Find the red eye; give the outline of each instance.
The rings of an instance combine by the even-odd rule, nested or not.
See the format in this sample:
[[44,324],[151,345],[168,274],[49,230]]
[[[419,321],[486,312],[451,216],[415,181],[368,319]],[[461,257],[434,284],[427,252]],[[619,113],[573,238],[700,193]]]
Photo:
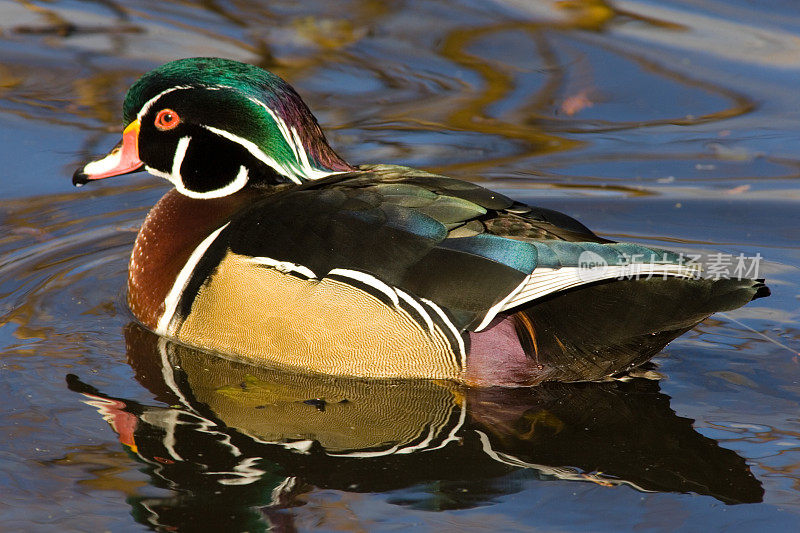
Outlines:
[[176,112],[170,109],[164,109],[159,111],[155,119],[155,125],[159,130],[164,131],[174,129],[180,122],[180,118]]

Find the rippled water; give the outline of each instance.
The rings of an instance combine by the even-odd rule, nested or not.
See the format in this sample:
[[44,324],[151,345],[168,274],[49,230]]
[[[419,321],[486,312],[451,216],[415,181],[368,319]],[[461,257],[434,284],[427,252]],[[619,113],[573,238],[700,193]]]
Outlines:
[[[798,134],[800,130],[800,7],[786,0],[759,7],[748,1],[452,1],[364,2],[0,2],[0,318],[0,530],[187,530],[215,526],[232,530],[373,530],[406,528],[478,530],[759,529],[794,530],[800,510],[800,379]],[[694,253],[761,254],[760,270],[774,296],[710,319],[674,343],[655,360],[661,379],[510,390],[468,390],[438,383],[323,380],[241,365],[174,346],[133,325],[123,297],[127,260],[138,225],[167,186],[142,174],[72,190],[69,178],[79,160],[106,151],[118,139],[120,102],[135,77],[165,60],[192,55],[219,55],[261,64],[287,78],[312,106],[338,152],[353,162],[405,163],[480,182],[527,202],[566,211],[609,238],[653,243]]]

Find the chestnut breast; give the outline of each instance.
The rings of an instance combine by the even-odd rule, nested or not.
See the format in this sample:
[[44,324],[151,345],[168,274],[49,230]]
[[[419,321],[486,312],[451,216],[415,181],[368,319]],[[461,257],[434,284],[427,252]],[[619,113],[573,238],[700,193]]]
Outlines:
[[130,260],[127,297],[129,306],[135,317],[148,328],[154,330],[165,308],[165,299],[172,287],[176,278],[194,250],[208,235],[221,226],[235,213],[259,196],[258,192],[246,189],[232,195],[216,199],[193,199],[185,196],[172,189],[164,195],[148,214],[137,236]]

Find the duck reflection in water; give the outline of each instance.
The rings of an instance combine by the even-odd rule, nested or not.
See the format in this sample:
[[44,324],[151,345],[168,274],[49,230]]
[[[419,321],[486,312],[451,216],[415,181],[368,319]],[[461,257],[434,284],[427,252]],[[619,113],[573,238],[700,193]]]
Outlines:
[[135,497],[131,502],[137,520],[152,526],[189,525],[249,528],[256,524],[278,525],[292,518],[284,509],[302,504],[302,495],[315,487],[358,492],[383,492],[417,485],[428,486],[394,503],[434,510],[486,505],[501,495],[521,490],[505,475],[526,468],[540,478],[592,482],[609,487],[625,485],[640,491],[695,492],[729,504],[761,501],[764,491],[741,457],[692,429],[692,420],[676,416],[655,380],[638,377],[599,383],[546,383],[534,388],[470,388],[439,380],[369,380],[302,374],[240,363],[175,344],[132,324],[126,330],[127,355],[139,381],[162,405],[148,405],[108,396],[70,374],[67,385],[84,396],[112,426],[122,444],[145,465],[154,486],[172,490],[173,497]]

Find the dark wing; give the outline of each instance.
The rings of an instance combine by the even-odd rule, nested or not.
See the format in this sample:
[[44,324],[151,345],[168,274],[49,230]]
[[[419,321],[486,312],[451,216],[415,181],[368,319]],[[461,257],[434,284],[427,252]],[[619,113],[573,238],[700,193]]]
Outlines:
[[[293,188],[266,198],[234,219],[224,233],[233,253],[302,265],[318,278],[335,276],[385,299],[397,298],[390,291],[397,289],[440,307],[458,330],[483,328],[495,314],[558,289],[586,282],[578,278],[565,281],[569,268],[577,266],[582,254],[590,251],[611,265],[622,263],[625,254],[654,250],[634,245],[608,244],[575,220],[554,211],[526,206],[475,184],[400,167],[378,166]],[[521,292],[537,271],[547,273],[546,291],[537,285],[527,292]],[[561,272],[560,279],[551,279],[554,270]]]
[[487,214],[474,221],[460,232],[451,233],[450,237],[459,237],[477,233],[487,233],[518,240],[541,240],[550,239],[574,242],[589,242],[608,243],[613,242],[596,235],[580,222],[562,213],[550,209],[525,205],[503,195],[473,183],[405,167],[388,165],[361,166],[362,169],[369,170],[372,180],[378,179],[385,184],[406,184],[444,196],[457,198],[471,202],[487,210]]

